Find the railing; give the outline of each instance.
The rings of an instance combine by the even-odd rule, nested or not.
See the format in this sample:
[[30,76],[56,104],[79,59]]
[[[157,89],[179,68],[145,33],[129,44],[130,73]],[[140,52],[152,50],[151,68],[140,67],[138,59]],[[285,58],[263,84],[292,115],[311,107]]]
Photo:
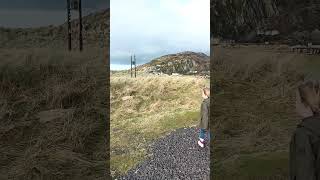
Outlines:
[[295,46],[292,46],[291,49],[293,52],[303,53],[316,54],[320,54],[320,45],[312,45],[306,46],[299,45]]

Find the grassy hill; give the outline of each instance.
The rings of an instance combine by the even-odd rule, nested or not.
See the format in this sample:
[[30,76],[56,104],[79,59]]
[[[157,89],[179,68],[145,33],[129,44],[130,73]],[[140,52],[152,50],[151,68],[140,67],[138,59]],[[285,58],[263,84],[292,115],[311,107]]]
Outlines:
[[213,94],[212,109],[214,116],[212,121],[213,127],[213,131],[216,136],[212,148],[213,160],[213,179],[288,179],[289,163],[288,159],[289,143],[292,133],[300,119],[295,112],[295,91],[298,84],[307,76],[311,76],[320,78],[318,71],[320,67],[319,61],[319,56],[299,54],[292,53],[285,50],[280,51],[278,47],[266,47],[252,46],[237,48],[223,48],[218,46],[214,48],[215,58],[212,66],[214,76],[212,85],[216,92]]
[[111,138],[111,169],[114,176],[124,173],[135,166],[139,162],[143,160],[146,155],[146,149],[153,140],[162,136],[169,132],[178,128],[192,126],[196,124],[198,120],[199,111],[201,100],[201,89],[204,85],[209,86],[209,81],[204,79],[199,79],[193,76],[183,76],[179,77],[169,76],[139,76],[136,78],[131,78],[126,75],[120,75],[112,74],[111,77]]
[[201,74],[199,73],[209,74],[210,58],[206,54],[186,51],[187,52],[184,52],[162,56],[154,59],[150,62],[140,66],[136,69],[143,71],[155,73],[162,73],[171,75],[173,73],[177,73],[186,75],[187,74]]
[[[36,28],[6,28],[0,27],[0,82],[0,145],[0,149],[3,155],[0,159],[0,179],[53,179],[104,179],[108,172],[109,160],[108,138],[109,131],[108,118],[108,75],[107,70],[109,66],[108,52],[109,42],[109,9],[83,17],[84,31],[84,49],[83,53],[73,52],[67,52],[67,31],[66,24]],[[73,30],[78,30],[76,19],[72,23]],[[101,39],[105,40],[103,48],[99,47]],[[77,41],[78,33],[74,33],[73,40]],[[73,47],[77,48],[77,42],[73,42]],[[105,38],[100,38],[102,32]]]
[[[306,41],[320,44],[319,37],[319,32],[313,35],[312,36],[312,31],[319,29],[320,15],[320,8],[319,1],[281,0],[261,0],[257,1],[245,0],[222,0],[220,1],[213,1],[211,4],[211,28],[212,32],[215,32],[215,36],[219,36],[228,39],[233,39],[237,41],[250,42],[279,41],[280,39],[284,43],[306,43]],[[266,36],[258,36],[257,29],[265,31],[266,30],[278,30],[280,34],[276,37]]]
[[[38,48],[42,47],[49,48],[66,49],[68,44],[67,43],[67,23],[57,26],[50,26],[35,28],[8,28],[0,27],[0,48]],[[98,47],[102,43],[96,39],[103,39],[105,47],[109,42],[109,35],[110,29],[109,22],[110,10],[104,10],[99,12],[91,14],[87,16],[83,17],[83,34],[84,46],[91,47],[95,46]],[[71,21],[72,36],[73,48],[78,48],[78,29],[78,19]]]
[[[0,114],[0,149],[3,155],[0,159],[0,179],[53,179],[105,179],[109,163],[108,158],[109,149],[107,148],[108,140],[107,136],[108,132],[107,112],[108,108],[108,75],[107,70],[109,61],[107,58],[109,43],[109,10],[84,17],[84,49],[83,53],[66,51],[67,43],[66,25],[35,28],[19,29],[0,28]],[[104,34],[105,43],[103,48],[99,48],[99,32],[100,28]],[[73,21],[71,25],[75,28],[77,21]],[[76,40],[77,33],[75,33],[74,40]]]

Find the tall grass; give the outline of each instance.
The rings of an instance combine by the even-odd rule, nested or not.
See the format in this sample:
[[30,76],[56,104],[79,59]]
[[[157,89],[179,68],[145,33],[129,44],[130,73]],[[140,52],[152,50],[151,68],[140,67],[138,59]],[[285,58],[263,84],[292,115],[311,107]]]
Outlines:
[[306,67],[305,63],[314,57],[306,55],[300,55],[257,47],[251,47],[235,49],[219,48],[214,49],[215,55],[213,62],[213,71],[214,77],[213,86],[215,90],[212,109],[214,116],[212,119],[213,131],[216,136],[211,148],[214,159],[212,159],[213,171],[212,178],[217,179],[287,179],[288,175],[288,150],[290,137],[299,119],[295,112],[295,91],[297,86],[306,76]]
[[1,178],[8,179],[46,179],[54,177],[56,179],[101,178],[106,175],[106,133],[106,100],[106,80],[107,75],[103,59],[95,55],[96,51],[82,53],[70,53],[48,49],[36,49],[22,50],[2,49],[0,53],[1,62],[0,67],[0,120],[1,125],[0,138],[1,144],[0,148],[3,155],[0,160],[1,164]]

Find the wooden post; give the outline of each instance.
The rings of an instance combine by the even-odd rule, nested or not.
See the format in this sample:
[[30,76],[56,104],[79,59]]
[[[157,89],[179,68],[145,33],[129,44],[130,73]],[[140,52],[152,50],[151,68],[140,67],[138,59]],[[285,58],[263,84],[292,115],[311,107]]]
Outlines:
[[70,0],[67,0],[67,20],[68,26],[66,27],[68,27],[67,31],[68,35],[68,49],[70,52],[72,48],[71,43],[71,24],[70,20],[71,21],[70,6]]
[[136,77],[136,58],[134,54],[134,59],[135,71],[135,79]]
[[83,44],[82,29],[82,5],[81,0],[78,0],[79,17],[79,47],[80,53],[83,49]]
[[130,70],[131,74],[131,79],[133,75],[132,70],[132,54],[131,57],[131,66]]

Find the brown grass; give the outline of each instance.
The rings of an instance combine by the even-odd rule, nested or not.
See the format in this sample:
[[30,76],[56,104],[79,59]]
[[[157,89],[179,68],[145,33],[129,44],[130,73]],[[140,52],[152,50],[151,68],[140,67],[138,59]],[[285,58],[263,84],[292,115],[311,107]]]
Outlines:
[[302,55],[294,54],[274,48],[252,47],[251,46],[232,49],[222,48],[218,47],[214,49],[213,72],[214,76],[212,85],[215,92],[213,96],[213,105],[212,107],[214,116],[212,126],[213,132],[216,136],[212,148],[213,153],[212,166],[213,172],[212,177],[215,179],[287,179],[288,175],[288,148],[291,135],[299,119],[295,112],[295,89],[299,83],[307,74],[310,71],[306,65],[307,62],[315,60],[317,56]]
[[101,179],[106,175],[107,159],[106,145],[107,125],[106,86],[107,76],[105,63],[102,56],[96,56],[98,50],[93,50],[82,53],[68,53],[51,49],[31,49],[25,50],[1,49],[0,55],[3,60],[0,65],[0,116],[1,122],[0,139],[1,143],[0,149],[3,154],[0,158],[1,166],[1,179],[46,179],[54,177],[56,179]]

